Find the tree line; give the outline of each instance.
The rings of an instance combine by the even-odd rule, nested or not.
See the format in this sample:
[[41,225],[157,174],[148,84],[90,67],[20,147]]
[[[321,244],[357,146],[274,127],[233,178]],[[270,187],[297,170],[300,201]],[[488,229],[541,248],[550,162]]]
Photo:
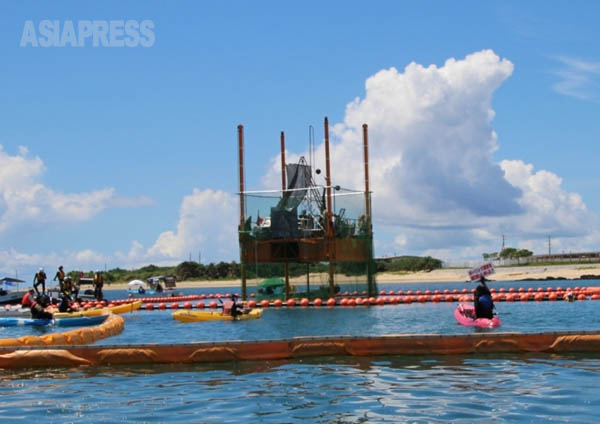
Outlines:
[[505,259],[516,259],[524,257],[528,257],[533,255],[533,252],[526,249],[517,249],[508,247],[501,250],[501,252],[485,253],[482,254],[484,260]]
[[[241,265],[235,261],[204,264],[192,261],[186,261],[174,266],[161,267],[153,265],[149,265],[138,269],[130,270],[116,268],[105,271],[103,275],[105,283],[127,282],[136,279],[144,281],[150,277],[162,275],[175,275],[178,281],[191,280],[213,280],[236,279],[241,278]],[[430,257],[403,256],[392,259],[379,259],[374,261],[376,272],[415,271],[429,271],[440,268],[442,264],[441,260]],[[280,277],[284,275],[284,263],[270,263],[268,264],[246,264],[246,278],[261,278]],[[326,263],[300,264],[291,262],[288,267],[290,277],[304,275],[308,272],[313,273],[327,273],[330,266]],[[367,268],[367,262],[341,262],[336,264],[336,273],[341,273],[349,276],[366,274]],[[67,273],[76,280],[82,277],[93,277],[93,272],[72,271]]]

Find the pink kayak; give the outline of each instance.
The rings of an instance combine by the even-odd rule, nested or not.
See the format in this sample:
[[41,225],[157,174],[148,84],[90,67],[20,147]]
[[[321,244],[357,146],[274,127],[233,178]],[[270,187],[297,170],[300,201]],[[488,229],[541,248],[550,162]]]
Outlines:
[[474,319],[475,314],[475,310],[473,305],[460,303],[455,310],[454,315],[455,318],[459,324],[467,326],[474,326],[484,328],[495,328],[501,325],[500,319],[495,315],[492,319],[484,318],[480,318]]

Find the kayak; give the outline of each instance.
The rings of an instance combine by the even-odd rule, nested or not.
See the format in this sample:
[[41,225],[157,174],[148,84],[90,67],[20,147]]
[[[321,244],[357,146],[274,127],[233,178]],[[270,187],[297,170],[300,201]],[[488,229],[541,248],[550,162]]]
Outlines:
[[500,319],[495,314],[492,319],[484,318],[478,318],[474,319],[475,313],[475,309],[473,305],[469,304],[459,304],[455,310],[454,315],[457,322],[462,325],[469,326],[473,326],[483,328],[495,328],[501,325]]
[[108,315],[101,315],[102,316],[72,318],[70,319],[56,319],[52,320],[46,319],[19,318],[15,317],[0,317],[0,327],[27,326],[46,326],[53,325],[61,327],[69,327],[84,326],[99,325],[106,319]]
[[[178,310],[172,314],[173,318],[183,322],[221,321],[233,321],[234,319],[232,315],[223,315],[221,311],[200,311]],[[235,320],[240,320],[257,319],[261,317],[263,310],[259,308],[253,308],[248,312],[237,316]]]
[[91,309],[68,313],[68,312],[60,313],[62,312],[57,312],[53,314],[55,318],[68,318],[87,317],[105,315],[109,313],[117,314],[121,314],[135,311],[140,309],[142,301],[138,301],[134,302],[110,307]]

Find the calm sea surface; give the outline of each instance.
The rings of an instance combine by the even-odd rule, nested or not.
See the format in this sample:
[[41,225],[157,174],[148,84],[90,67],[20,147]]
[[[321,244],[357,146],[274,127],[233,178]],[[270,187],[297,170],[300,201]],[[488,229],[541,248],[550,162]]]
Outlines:
[[[297,361],[274,361],[191,365],[106,367],[61,369],[0,370],[0,422],[111,422],[263,422],[268,423],[303,422],[550,422],[600,422],[600,354],[531,354],[509,355],[492,354],[455,356],[323,357]],[[139,312],[123,315],[126,320],[124,333],[96,344],[179,343],[196,341],[271,339],[324,335],[377,335],[405,333],[469,334],[478,331],[516,331],[526,333],[566,330],[600,330],[600,301],[578,302],[546,302],[498,303],[497,307],[503,326],[495,330],[481,330],[456,325],[452,315],[456,304],[416,304],[378,307],[267,309],[260,320],[234,322],[180,323],[172,319],[169,311]],[[380,285],[381,290],[463,288],[458,284]],[[31,328],[0,328],[0,338],[41,333]],[[562,282],[515,284],[503,287],[568,286]],[[586,281],[579,285],[600,286],[600,281]],[[122,293],[110,293],[112,297],[124,297]],[[198,289],[194,293],[211,292]]]

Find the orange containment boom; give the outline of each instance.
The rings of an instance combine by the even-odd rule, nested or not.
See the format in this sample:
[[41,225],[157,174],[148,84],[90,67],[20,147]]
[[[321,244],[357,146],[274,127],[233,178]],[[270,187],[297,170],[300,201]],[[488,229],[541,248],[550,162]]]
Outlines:
[[4,349],[13,350],[17,347],[68,345],[76,345],[89,344],[101,339],[116,335],[122,332],[124,327],[124,319],[117,315],[111,314],[103,323],[97,326],[80,328],[61,333],[52,333],[41,336],[24,336],[17,338],[0,339],[0,349]]
[[556,353],[571,352],[600,352],[600,331],[588,332],[558,332],[531,334],[507,333],[456,335],[391,335],[372,337],[299,337],[286,340],[205,342],[176,345],[158,345],[152,344],[138,345],[74,346],[35,347],[0,347],[0,368],[16,368],[42,366],[62,366],[166,363],[197,363],[254,360],[284,360],[320,356],[342,355],[347,356],[404,355],[431,355],[491,353],[513,353],[536,352]]

